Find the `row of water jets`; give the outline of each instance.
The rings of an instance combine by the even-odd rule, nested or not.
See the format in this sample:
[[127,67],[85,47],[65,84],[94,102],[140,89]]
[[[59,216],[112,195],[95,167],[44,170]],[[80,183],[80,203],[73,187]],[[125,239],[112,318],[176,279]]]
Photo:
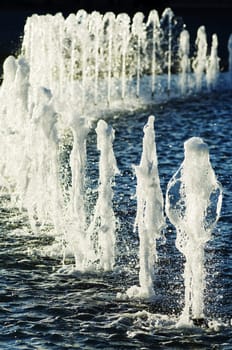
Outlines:
[[[108,12],[103,15],[95,11],[89,14],[80,9],[76,14],[70,14],[66,19],[59,13],[54,16],[50,15],[41,16],[37,15],[28,18],[25,27],[21,53],[27,61],[30,67],[29,80],[30,84],[35,87],[34,99],[36,99],[36,90],[38,86],[45,86],[53,91],[53,96],[58,98],[61,108],[67,101],[83,112],[88,107],[111,106],[118,101],[122,104],[122,102],[135,97],[152,101],[156,97],[178,93],[182,95],[199,92],[203,89],[211,91],[217,86],[220,67],[218,53],[218,39],[216,34],[212,34],[211,47],[207,44],[207,35],[204,25],[198,28],[193,50],[190,46],[190,35],[182,21],[176,17],[170,8],[166,8],[159,19],[157,10],[152,10],[146,21],[144,14],[140,12],[136,13],[132,19],[124,12],[118,15]],[[229,60],[229,69],[232,76],[232,36],[228,40]]]
[[[119,172],[113,150],[114,130],[103,120],[99,120],[96,127],[97,139],[97,147],[100,153],[99,164],[99,181],[95,206],[92,212],[88,210],[91,199],[86,186],[86,142],[90,127],[85,119],[71,113],[68,135],[59,128],[57,114],[52,104],[52,95],[48,89],[40,89],[40,104],[32,107],[31,113],[17,114],[18,110],[8,118],[1,118],[1,134],[2,144],[0,164],[1,188],[10,193],[12,203],[20,209],[27,212],[32,230],[38,233],[44,230],[54,231],[55,236],[62,244],[64,258],[70,255],[74,257],[76,269],[83,271],[108,271],[114,269],[117,249],[116,244],[116,232],[118,222],[113,209],[113,186],[115,175]],[[180,168],[169,182],[166,195],[166,215],[177,230],[176,246],[186,258],[184,277],[185,283],[185,306],[180,322],[189,323],[191,319],[202,319],[204,315],[204,293],[205,283],[204,260],[204,246],[211,237],[211,233],[219,217],[222,199],[222,189],[210,164],[208,147],[200,138],[194,137],[185,142],[185,158]],[[143,149],[140,164],[134,168],[137,180],[136,194],[137,200],[137,211],[134,229],[138,231],[140,244],[139,249],[140,270],[139,275],[139,286],[132,286],[126,293],[127,298],[151,298],[155,297],[154,284],[154,269],[157,259],[156,242],[165,226],[164,203],[159,179],[154,130],[154,117],[150,116],[144,128]],[[10,102],[5,101],[4,112],[12,105],[12,100],[18,92],[11,90]],[[29,95],[24,92],[24,100]],[[26,104],[23,100],[20,107]]]
[[[33,232],[52,230],[61,241],[64,256],[71,254],[75,259],[76,268],[83,271],[89,270],[108,271],[115,267],[117,219],[113,209],[113,185],[115,176],[119,172],[113,150],[114,131],[104,120],[99,120],[96,129],[99,154],[99,182],[94,210],[90,213],[88,209],[91,195],[86,189],[86,140],[91,127],[85,115],[89,115],[93,107],[108,102],[108,107],[114,103],[113,97],[118,96],[121,101],[125,99],[132,79],[135,96],[140,97],[141,86],[150,97],[157,93],[157,79],[166,73],[167,90],[171,90],[174,49],[174,15],[170,9],[165,9],[160,21],[156,11],[152,11],[146,24],[141,13],[135,15],[131,24],[127,14],[116,15],[109,13],[103,16],[96,12],[89,15],[83,10],[65,20],[61,14],[54,16],[33,16],[27,20],[20,57],[9,56],[4,63],[4,77],[0,92],[0,131],[1,135],[0,184],[11,196],[12,203],[22,211],[26,210]],[[179,170],[170,181],[167,188],[165,213],[177,231],[176,246],[186,257],[184,277],[185,283],[185,307],[181,318],[189,322],[190,318],[202,318],[204,313],[204,248],[219,217],[222,197],[222,190],[210,165],[208,146],[199,138],[193,138],[185,142],[185,158]],[[126,293],[127,298],[152,298],[154,294],[154,267],[157,255],[156,242],[165,223],[163,196],[160,186],[155,143],[154,120],[152,115],[144,128],[143,150],[140,164],[135,167],[137,182],[137,212],[135,226],[140,238],[139,257],[140,263],[139,286],[132,286]],[[181,31],[178,50],[180,73],[179,86],[183,94],[188,92],[190,81],[194,82],[194,89],[200,90],[204,82],[205,74],[211,77],[207,84],[213,86],[218,73],[217,40],[214,35],[210,57],[206,57],[207,47],[204,27],[200,27],[197,38],[197,54],[193,62],[194,78],[190,73],[189,36],[186,30]],[[149,94],[141,81],[145,77],[149,87]],[[228,44],[232,53],[232,38]],[[232,57],[229,64],[232,72]],[[85,111],[82,118],[80,111]],[[160,79],[160,90],[163,83]],[[168,40],[164,39],[167,32]]]

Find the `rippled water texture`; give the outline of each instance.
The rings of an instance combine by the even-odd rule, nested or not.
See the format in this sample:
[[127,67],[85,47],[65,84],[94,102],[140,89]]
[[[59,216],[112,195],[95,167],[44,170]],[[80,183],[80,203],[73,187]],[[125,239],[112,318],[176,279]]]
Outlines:
[[[47,233],[37,235],[30,231],[25,213],[21,213],[10,207],[8,196],[1,196],[0,228],[1,242],[0,259],[1,269],[0,292],[0,349],[7,349],[176,349],[232,349],[232,329],[231,325],[232,313],[232,262],[231,229],[232,187],[231,183],[232,165],[232,131],[231,127],[232,113],[232,94],[224,92],[203,96],[198,96],[188,99],[171,101],[132,113],[109,116],[108,121],[115,129],[114,149],[121,175],[116,177],[114,202],[115,214],[120,224],[117,234],[117,264],[114,272],[101,274],[80,273],[71,269],[72,260],[66,262],[66,267],[62,267],[62,258],[55,254],[46,253],[54,242],[54,238]],[[161,184],[164,196],[168,182],[183,160],[183,142],[191,136],[201,136],[209,146],[211,162],[216,174],[224,189],[222,212],[211,241],[207,245],[205,255],[207,275],[207,288],[205,292],[205,305],[206,325],[183,328],[176,327],[176,321],[183,307],[184,292],[182,275],[184,259],[175,247],[175,230],[169,223],[164,232],[165,238],[158,242],[159,261],[155,273],[155,289],[157,297],[153,302],[139,302],[116,297],[118,293],[122,293],[132,285],[138,283],[138,237],[132,232],[136,209],[135,189],[136,181],[131,164],[138,164],[140,160],[144,125],[150,113],[156,115],[155,126],[158,159]],[[98,154],[96,150],[96,138],[94,130],[88,140],[88,164],[91,187],[97,186],[97,168]]]

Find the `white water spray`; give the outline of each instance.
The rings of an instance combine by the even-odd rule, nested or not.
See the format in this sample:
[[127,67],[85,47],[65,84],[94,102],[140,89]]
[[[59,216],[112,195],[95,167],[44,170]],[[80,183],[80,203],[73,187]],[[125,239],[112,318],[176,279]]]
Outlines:
[[87,124],[85,119],[75,114],[71,114],[69,124],[72,132],[73,142],[69,161],[71,170],[71,186],[69,190],[69,200],[67,206],[67,210],[65,228],[65,238],[68,246],[75,258],[75,265],[77,269],[84,270],[89,260],[88,256],[89,250],[86,234],[87,227],[86,198],[86,188],[85,184],[86,172],[86,140],[89,130],[88,124]]
[[190,61],[189,57],[190,49],[190,44],[189,42],[190,38],[189,33],[186,29],[181,32],[180,39],[179,53],[180,61],[180,71],[181,69],[180,76],[179,84],[180,86],[180,90],[182,95],[186,95],[188,88],[190,68]]
[[121,97],[123,101],[125,99],[126,89],[126,60],[128,49],[129,42],[131,34],[130,31],[130,18],[127,14],[123,13],[117,16],[116,21],[117,31],[116,31],[119,42],[118,41],[119,46],[118,48],[120,53],[121,59],[120,58],[121,64],[121,68],[120,66],[121,72]]
[[152,50],[151,69],[151,93],[152,97],[154,96],[156,83],[156,78],[157,62],[157,58],[156,58],[158,47],[157,47],[159,43],[159,38],[160,26],[158,13],[156,10],[152,10],[149,15],[147,23],[147,28],[149,28],[149,26],[152,26]]
[[161,230],[164,226],[163,205],[163,197],[160,185],[158,170],[158,165],[156,151],[154,127],[154,116],[150,116],[147,123],[144,128],[143,149],[140,163],[135,169],[137,180],[136,197],[137,195],[137,211],[135,223],[135,229],[138,228],[139,240],[140,240],[139,255],[140,264],[139,279],[140,287],[134,286],[128,289],[127,294],[130,298],[149,298],[153,297],[155,293],[153,284],[154,282],[154,267],[157,261],[156,241],[161,236]]
[[137,53],[137,66],[136,71],[137,69],[136,76],[136,97],[139,98],[140,94],[140,85],[141,65],[141,51],[143,47],[143,43],[146,38],[145,25],[143,21],[144,17],[144,13],[139,12],[134,15],[133,19],[132,28],[132,34],[136,37]]
[[212,42],[210,55],[208,59],[207,65],[206,74],[207,87],[209,91],[214,90],[216,87],[218,79],[219,71],[219,66],[218,47],[218,39],[216,34],[213,34],[212,37]]
[[172,74],[171,70],[172,66],[172,40],[173,30],[172,25],[173,27],[172,21],[173,23],[174,14],[173,12],[170,8],[166,8],[163,13],[162,15],[162,19],[164,22],[166,17],[168,21],[168,43],[167,62],[168,79],[167,84],[167,91],[168,95],[170,94],[171,90],[171,80]]
[[207,40],[206,35],[205,26],[200,26],[197,32],[196,44],[197,50],[197,55],[194,60],[193,63],[193,70],[195,74],[196,86],[196,90],[197,92],[201,91],[202,87],[204,74],[206,70],[207,58]]
[[[184,78],[188,79],[188,59],[194,62],[193,67],[196,83],[196,91],[200,91],[205,88],[207,52],[206,32],[204,26],[199,28],[196,43],[196,57],[188,57],[187,38],[182,37],[177,40],[184,27],[178,26],[178,20],[170,8],[166,8],[160,19],[156,10],[151,10],[146,23],[144,19],[144,13],[138,12],[131,19],[125,12],[116,16],[110,12],[103,15],[96,11],[89,14],[85,10],[80,10],[75,14],[71,14],[65,19],[62,14],[38,16],[34,15],[28,18],[25,25],[25,33],[22,44],[21,55],[24,56],[30,68],[29,81],[31,86],[29,99],[34,102],[36,92],[41,85],[52,91],[54,107],[58,112],[63,113],[67,108],[67,100],[79,115],[86,114],[86,109],[90,115],[97,109],[106,110],[109,105],[113,108],[138,105],[152,102],[155,93],[157,98],[164,98],[164,92],[168,91],[168,95],[182,93],[186,94],[192,92],[192,86],[184,85]],[[212,63],[215,56],[215,46],[214,44],[211,57],[208,79],[214,75],[212,71],[216,65]],[[181,75],[172,75],[172,72],[176,72],[180,51],[182,52],[180,57]],[[163,78],[167,72],[167,82],[166,87]],[[180,91],[174,88],[181,85]]]
[[113,269],[115,263],[116,245],[116,219],[114,213],[112,200],[113,198],[113,191],[112,187],[115,175],[118,174],[118,170],[113,150],[112,144],[114,140],[114,131],[104,120],[99,120],[96,130],[97,136],[97,147],[100,152],[99,169],[99,180],[98,195],[93,218],[88,230],[88,234],[94,245],[94,247],[98,268],[108,271]]
[[[130,17],[125,14],[116,15],[109,13],[103,16],[96,12],[88,15],[83,9],[65,19],[61,14],[41,16],[35,15],[27,19],[21,53],[17,60],[11,56],[4,62],[4,78],[0,92],[0,130],[2,143],[0,163],[1,175],[1,185],[10,193],[13,204],[27,212],[33,232],[40,232],[46,229],[54,233],[55,237],[62,240],[65,258],[69,253],[75,260],[75,268],[84,271],[92,269],[112,270],[115,264],[116,220],[113,210],[113,191],[112,186],[117,169],[112,147],[114,132],[103,120],[97,126],[98,148],[100,152],[98,197],[94,213],[89,213],[86,192],[86,142],[89,130],[88,117],[99,118],[98,112],[103,107],[114,106],[115,101],[119,101],[118,107],[123,108],[131,97],[133,109],[139,97],[147,102],[153,93],[162,94],[166,90],[167,80],[163,80],[163,73],[168,72],[168,93],[176,77],[171,77],[173,66],[174,19],[172,11],[168,8],[163,15],[168,24],[168,31],[160,26],[157,11],[152,11],[146,25],[142,13],[135,14],[132,26]],[[143,150],[140,165],[136,166],[138,207],[135,226],[138,230],[140,241],[139,256],[140,260],[139,287],[134,286],[126,293],[131,297],[150,297],[154,296],[154,266],[157,260],[156,243],[163,225],[163,202],[158,173],[154,129],[154,117],[150,117],[144,129]],[[205,222],[200,210],[205,210],[205,197],[220,197],[212,175],[210,164],[204,165],[211,175],[209,180],[200,167],[199,173],[188,172],[189,160],[183,163],[181,195],[185,198],[186,206],[185,213],[187,219],[182,220],[182,214],[176,216],[180,234],[196,220],[205,242],[210,236],[211,229],[217,219]],[[188,255],[185,276],[186,291],[184,315],[199,318],[203,312],[203,243],[199,246],[195,237],[197,233],[191,228],[184,244],[178,243],[182,238],[178,238],[177,245]],[[205,78],[207,45],[205,30],[202,26],[197,39],[198,54],[194,64],[197,89],[201,91]],[[189,48],[187,30],[180,38],[182,72],[181,79],[182,93],[187,93]],[[217,38],[212,41],[211,59],[208,69],[209,84],[217,72]],[[61,164],[60,153],[62,142],[67,134],[70,138],[65,156],[65,165]],[[62,176],[62,167],[67,167],[68,179],[64,186]],[[195,273],[192,265],[195,258],[200,260],[200,268]],[[202,177],[198,188],[189,184],[198,176]],[[197,258],[190,257],[190,252],[199,249]],[[200,197],[201,206],[194,211]],[[202,221],[208,227],[203,230],[201,226]],[[173,210],[169,205],[169,214],[173,215]],[[191,198],[191,190],[197,194]],[[219,215],[219,203],[215,212]],[[193,219],[189,211],[194,213]],[[171,184],[168,189],[171,194]]]
[[193,137],[186,141],[184,145],[185,151],[185,158],[180,168],[169,182],[166,195],[166,212],[169,219],[176,228],[177,232],[176,242],[176,246],[186,258],[184,274],[185,292],[185,306],[180,321],[189,323],[191,319],[200,319],[204,318],[204,296],[205,282],[204,259],[204,248],[207,241],[211,239],[212,230],[215,226],[219,217],[222,199],[222,189],[220,184],[217,180],[209,160],[209,151],[207,146],[201,138]]
[[113,68],[112,64],[113,60],[113,33],[115,20],[115,16],[113,12],[109,12],[104,15],[103,20],[103,29],[105,26],[106,30],[106,42],[107,48],[106,50],[108,55],[107,66],[107,99],[108,105],[109,107],[111,103],[112,87],[112,74]]

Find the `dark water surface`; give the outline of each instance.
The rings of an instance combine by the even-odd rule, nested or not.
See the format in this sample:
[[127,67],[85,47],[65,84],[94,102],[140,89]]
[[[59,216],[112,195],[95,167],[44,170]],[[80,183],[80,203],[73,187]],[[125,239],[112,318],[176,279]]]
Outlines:
[[[48,254],[44,248],[48,248],[55,239],[47,233],[37,235],[29,230],[26,214],[20,213],[10,206],[8,196],[1,196],[0,227],[0,349],[110,349],[232,349],[232,223],[231,209],[232,201],[232,92],[222,92],[204,96],[192,97],[188,99],[171,101],[132,113],[125,113],[109,117],[108,121],[115,129],[114,149],[121,174],[116,177],[114,203],[115,213],[120,224],[117,234],[117,263],[114,271],[109,273],[81,273],[71,269],[72,260],[66,262],[68,267],[63,269],[61,256]],[[132,166],[139,163],[142,147],[143,127],[151,113],[156,116],[155,124],[157,151],[161,184],[164,196],[168,182],[183,160],[183,143],[191,136],[201,136],[209,147],[211,161],[216,174],[224,189],[222,210],[220,219],[205,252],[205,264],[207,272],[207,288],[205,292],[205,313],[208,326],[197,326],[185,328],[176,328],[176,321],[183,307],[184,292],[182,275],[184,259],[175,247],[175,230],[168,222],[164,234],[165,238],[158,242],[159,261],[155,270],[155,290],[158,298],[152,302],[117,299],[117,293],[123,293],[131,286],[138,283],[138,236],[132,231],[136,210],[135,188],[136,181]],[[97,186],[97,168],[98,154],[96,150],[96,138],[94,130],[88,139],[88,173],[91,186]]]

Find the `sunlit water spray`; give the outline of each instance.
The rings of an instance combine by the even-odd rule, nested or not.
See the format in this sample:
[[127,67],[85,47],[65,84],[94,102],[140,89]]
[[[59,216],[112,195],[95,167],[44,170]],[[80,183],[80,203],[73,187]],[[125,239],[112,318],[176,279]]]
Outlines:
[[93,242],[96,256],[96,262],[98,263],[98,267],[106,271],[113,270],[115,264],[116,248],[116,219],[113,208],[113,191],[112,187],[114,183],[114,178],[118,171],[117,165],[112,146],[114,139],[114,131],[105,121],[100,120],[97,125],[96,131],[97,133],[97,147],[100,152],[99,169],[99,179],[98,196],[92,221],[88,229],[88,233],[92,242]]
[[218,39],[216,34],[213,34],[212,37],[212,41],[211,50],[207,65],[206,74],[207,87],[209,91],[214,90],[215,90],[217,83],[219,72],[219,66],[218,47]]
[[164,226],[165,223],[163,213],[163,199],[158,172],[158,165],[156,151],[154,125],[154,117],[150,116],[147,123],[144,128],[143,149],[140,164],[134,167],[136,175],[137,181],[136,195],[137,199],[137,212],[135,222],[135,229],[138,228],[139,239],[140,243],[139,250],[140,269],[139,274],[139,279],[140,287],[132,286],[127,292],[128,296],[133,298],[150,298],[155,295],[154,286],[154,276],[155,278],[154,268],[158,258],[157,257],[156,241],[161,235],[161,230]]
[[176,246],[184,256],[186,260],[184,273],[185,295],[185,305],[180,322],[189,323],[191,318],[198,320],[204,318],[204,299],[205,281],[204,258],[204,250],[206,242],[210,240],[212,231],[218,220],[220,212],[222,200],[222,189],[220,184],[217,180],[209,160],[209,151],[207,146],[201,138],[193,137],[185,142],[184,146],[185,150],[185,157],[182,165],[170,181],[168,185],[166,197],[166,212],[169,219],[176,228],[177,232],[176,242]]
[[179,82],[181,94],[184,95],[188,92],[189,84],[190,63],[189,55],[190,53],[190,38],[189,33],[187,30],[183,30],[180,35],[179,55],[180,59],[180,80]]
[[194,69],[196,83],[195,88],[197,92],[201,91],[204,82],[204,78],[206,69],[207,59],[207,50],[208,46],[207,42],[205,26],[200,26],[197,32],[197,36],[195,44],[196,44],[197,50],[197,54],[193,62],[193,71]]
[[[20,55],[27,61],[30,68],[28,79],[32,87],[30,94],[33,102],[36,89],[40,86],[44,86],[52,91],[55,107],[59,112],[64,113],[68,107],[67,100],[79,114],[90,114],[95,111],[97,106],[100,111],[115,108],[134,108],[158,100],[188,93],[199,92],[207,88],[205,82],[207,78],[208,89],[216,89],[218,82],[218,71],[219,61],[217,55],[217,41],[214,34],[213,38],[211,54],[207,51],[208,46],[205,27],[201,26],[198,30],[194,54],[190,58],[189,41],[187,30],[170,8],[166,8],[159,18],[157,11],[152,10],[147,19],[142,12],[138,12],[131,18],[125,13],[115,14],[108,12],[103,15],[96,11],[89,14],[83,10],[64,18],[62,14],[38,16],[34,15],[28,18],[25,25],[23,41]],[[191,84],[187,83],[188,78],[192,75]],[[182,74],[172,74],[180,71]]]
[[[177,32],[178,23],[171,9],[166,9],[160,18],[155,10],[151,12],[146,23],[142,13],[137,13],[132,19],[126,14],[107,13],[103,16],[97,12],[89,14],[82,10],[65,18],[60,14],[43,16],[35,15],[27,19],[21,53],[17,59],[10,55],[4,63],[4,77],[0,92],[1,106],[1,186],[10,193],[13,205],[27,212],[32,231],[38,233],[44,230],[51,233],[60,242],[64,265],[70,255],[74,260],[74,269],[81,271],[107,271],[115,268],[117,250],[116,243],[116,234],[118,222],[113,210],[114,178],[118,171],[113,149],[114,130],[102,119],[97,124],[97,148],[100,152],[99,163],[99,180],[96,204],[87,186],[88,174],[86,167],[87,160],[86,143],[92,127],[90,120],[98,119],[115,109],[138,108],[141,104],[152,103],[165,95],[180,96],[188,95],[192,91],[199,93],[207,86],[208,92],[217,87],[218,75],[217,36],[213,35],[210,57],[207,53],[206,31],[203,26],[199,28],[196,43],[196,55],[190,58],[189,34],[186,29]],[[192,319],[204,318],[204,293],[205,283],[204,260],[204,248],[219,217],[221,202],[221,186],[217,181],[209,161],[208,147],[200,138],[193,138],[185,143],[185,159],[181,167],[168,185],[166,211],[170,220],[177,228],[177,248],[185,255],[185,306],[181,320],[188,322]],[[159,179],[154,130],[154,117],[150,116],[144,129],[143,148],[140,164],[134,167],[137,180],[137,211],[135,225],[139,238],[139,286],[133,286],[126,291],[129,298],[151,298],[157,293],[154,289],[155,274],[154,267],[158,264],[156,242],[164,225],[163,202]],[[229,54],[229,71],[231,76],[231,37],[228,44]]]

